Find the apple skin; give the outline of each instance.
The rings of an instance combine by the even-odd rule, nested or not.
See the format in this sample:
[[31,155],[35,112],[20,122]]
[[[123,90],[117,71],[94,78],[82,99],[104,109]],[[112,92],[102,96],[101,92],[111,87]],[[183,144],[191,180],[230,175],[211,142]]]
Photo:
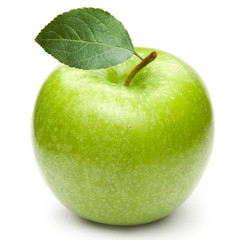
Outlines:
[[86,71],[61,65],[50,75],[41,88],[34,108],[32,130],[33,145],[36,158],[42,174],[47,184],[58,199],[70,210],[83,218],[97,222],[115,225],[135,225],[155,221],[171,213],[182,204],[195,188],[201,177],[207,164],[213,143],[214,131],[214,122],[212,109],[208,93],[204,84],[199,75],[187,64],[177,57],[160,50],[144,48],[136,48],[137,53],[144,57],[154,50],[158,52],[158,58],[146,67],[136,75],[129,86],[122,86],[130,71],[141,61],[135,56],[117,66],[105,69]]

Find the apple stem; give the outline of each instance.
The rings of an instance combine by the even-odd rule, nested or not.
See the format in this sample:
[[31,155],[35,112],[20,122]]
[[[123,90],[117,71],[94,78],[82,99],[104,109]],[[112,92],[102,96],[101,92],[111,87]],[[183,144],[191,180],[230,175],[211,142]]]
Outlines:
[[[129,86],[129,85],[131,81],[138,72],[147,65],[154,60],[157,56],[157,52],[155,51],[151,52],[146,58],[142,59],[142,62],[137,65],[131,72],[128,76],[125,82],[124,81],[124,86]],[[137,52],[135,55],[138,56]],[[140,55],[139,57],[141,58]]]

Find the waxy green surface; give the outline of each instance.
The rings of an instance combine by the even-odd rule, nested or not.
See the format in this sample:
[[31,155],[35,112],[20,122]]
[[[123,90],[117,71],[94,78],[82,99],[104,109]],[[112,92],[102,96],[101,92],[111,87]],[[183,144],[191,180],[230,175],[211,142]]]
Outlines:
[[[39,93],[36,103],[33,116],[33,142],[36,158],[44,178],[50,188],[57,198],[68,208],[83,218],[102,223],[121,225],[134,225],[154,221],[167,215],[177,208],[191,193],[197,184],[206,166],[212,147],[214,127],[212,110],[208,94],[204,85],[198,74],[188,65],[177,57],[158,50],[158,58],[138,73],[128,87],[122,85],[131,71],[141,60],[134,56],[122,64],[106,69],[86,71],[61,65],[52,73],[43,85]],[[153,49],[136,48],[137,52],[143,57],[147,56]]]

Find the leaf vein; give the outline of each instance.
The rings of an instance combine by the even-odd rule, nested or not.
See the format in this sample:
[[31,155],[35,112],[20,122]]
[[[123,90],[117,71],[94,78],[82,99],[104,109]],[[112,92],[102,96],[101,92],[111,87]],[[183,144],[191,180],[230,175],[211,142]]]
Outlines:
[[[75,29],[69,25],[65,23],[62,24],[64,25],[73,31],[78,38],[80,41],[81,39]],[[69,39],[70,39],[70,38],[69,37]]]
[[62,41],[77,42],[86,43],[91,44],[102,45],[110,47],[118,48],[130,51],[133,53],[133,52],[135,52],[130,49],[119,46],[115,46],[110,44],[107,44],[99,42],[94,42],[81,40],[65,39],[41,39],[41,41]]
[[117,43],[119,44],[118,38],[117,40],[113,32],[112,31],[102,20],[95,16],[90,13],[85,12],[87,13],[85,14],[87,14],[98,20],[101,24],[102,23],[103,26],[110,32]]
[[[77,17],[72,17],[70,18],[75,18],[79,21],[83,22],[88,28],[92,34],[93,38],[94,36],[95,42],[96,40],[97,42],[96,37],[94,33],[87,23],[82,19]],[[79,35],[79,37],[80,37],[80,36]]]
[[[108,53],[114,50],[114,48],[112,48],[102,53],[96,54],[94,54],[94,56],[80,60],[79,61],[79,62],[83,62],[88,61],[98,56],[100,56]],[[56,51],[67,53],[73,53],[75,52],[71,52],[63,50],[58,49],[54,49]],[[46,47],[46,49],[48,49],[50,48]],[[53,49],[54,48],[51,48],[49,49]]]

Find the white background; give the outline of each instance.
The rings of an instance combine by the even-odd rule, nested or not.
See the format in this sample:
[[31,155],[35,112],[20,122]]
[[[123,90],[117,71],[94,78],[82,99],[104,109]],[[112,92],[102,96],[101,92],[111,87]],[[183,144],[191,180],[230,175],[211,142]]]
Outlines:
[[[0,239],[31,239],[38,240],[59,239],[83,240],[94,239],[162,239],[166,240],[211,239],[240,239],[240,199],[239,195],[240,185],[240,53],[240,2],[236,0],[165,0],[147,1],[133,0],[113,0],[105,1],[101,0],[33,1],[23,0],[19,1],[1,1],[0,56],[0,122]],[[121,21],[129,32],[135,46],[154,47],[174,54],[186,61],[195,68],[204,80],[210,93],[214,109],[216,126],[215,142],[213,151],[209,165],[200,183],[191,196],[181,207],[168,217],[155,223],[134,227],[118,227],[92,223],[77,217],[60,204],[55,198],[45,184],[40,175],[32,151],[30,129],[32,112],[35,100],[41,85],[50,72],[54,69],[58,62],[45,52],[34,41],[35,36],[44,26],[58,14],[71,9],[82,7],[99,7],[110,12]]]

